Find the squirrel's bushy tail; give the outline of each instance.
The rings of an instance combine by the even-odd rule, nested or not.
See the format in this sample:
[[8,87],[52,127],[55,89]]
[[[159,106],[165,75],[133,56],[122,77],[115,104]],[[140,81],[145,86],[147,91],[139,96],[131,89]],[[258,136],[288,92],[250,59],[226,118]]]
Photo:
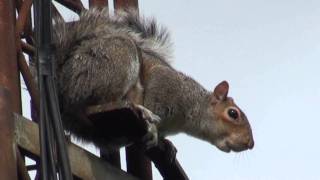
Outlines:
[[77,21],[66,23],[60,18],[55,18],[55,22],[53,30],[53,38],[57,56],[58,64],[63,64],[74,49],[81,45],[81,41],[93,38],[99,38],[107,36],[123,36],[132,39],[141,50],[152,54],[165,61],[167,61],[171,56],[171,43],[168,31],[164,28],[159,26],[154,19],[148,19],[140,17],[137,12],[133,10],[123,11],[119,11],[113,15],[109,15],[107,9],[97,9],[93,8],[81,13],[79,20]]

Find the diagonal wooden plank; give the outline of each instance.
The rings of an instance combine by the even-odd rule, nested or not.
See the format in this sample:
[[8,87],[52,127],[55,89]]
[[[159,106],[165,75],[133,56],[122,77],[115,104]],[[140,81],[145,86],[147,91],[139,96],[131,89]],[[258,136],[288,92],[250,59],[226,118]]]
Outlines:
[[[106,162],[100,159],[94,155],[76,145],[69,142],[68,145],[68,149],[71,167],[72,173],[78,177],[84,180],[102,180],[106,179],[111,180],[139,180],[123,171],[112,166]],[[38,125],[22,116],[14,113],[15,125],[15,138],[18,145],[23,149],[39,157],[40,153]]]

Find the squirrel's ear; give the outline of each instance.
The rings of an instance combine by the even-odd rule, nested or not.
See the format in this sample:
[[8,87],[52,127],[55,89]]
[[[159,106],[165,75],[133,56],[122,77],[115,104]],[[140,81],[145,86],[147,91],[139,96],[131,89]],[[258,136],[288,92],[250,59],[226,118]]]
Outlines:
[[222,81],[222,82],[218,84],[215,88],[213,93],[213,97],[215,100],[219,100],[220,101],[225,100],[228,94],[229,86],[229,85],[227,81]]

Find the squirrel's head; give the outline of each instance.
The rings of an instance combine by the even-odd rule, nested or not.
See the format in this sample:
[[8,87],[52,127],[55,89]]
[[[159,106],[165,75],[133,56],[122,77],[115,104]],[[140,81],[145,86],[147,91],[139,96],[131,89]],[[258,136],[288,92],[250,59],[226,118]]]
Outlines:
[[245,114],[241,110],[235,103],[233,99],[227,96],[228,94],[229,86],[227,82],[223,81],[215,87],[214,91],[210,96],[209,106],[207,110],[208,121],[207,126],[208,128],[206,133],[209,141],[216,146],[221,150],[225,152],[230,152],[231,150],[237,152],[253,148],[254,142],[250,125]]

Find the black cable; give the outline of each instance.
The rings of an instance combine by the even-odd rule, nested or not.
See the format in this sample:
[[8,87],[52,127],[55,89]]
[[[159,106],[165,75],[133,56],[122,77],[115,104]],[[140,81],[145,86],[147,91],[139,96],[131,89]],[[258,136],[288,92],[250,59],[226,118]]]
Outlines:
[[[50,179],[57,180],[57,176],[55,172],[57,172],[55,160],[55,158],[54,153],[55,155],[54,148],[54,136],[52,127],[50,121],[51,121],[50,117],[47,110],[45,113],[45,117],[47,118],[43,119],[46,121],[46,130],[47,136],[46,147],[50,150],[46,152],[49,159],[49,164],[47,164],[49,170],[48,173],[51,173],[46,176],[51,178],[47,178]],[[46,102],[47,104],[47,101]],[[46,106],[47,108],[47,105]]]
[[65,142],[64,130],[62,125],[55,85],[53,80],[54,76],[51,46],[52,35],[51,34],[52,23],[51,12],[51,0],[34,0],[34,19],[36,36],[37,51],[36,55],[38,62],[38,79],[40,95],[40,129],[41,167],[41,176],[43,180],[72,180],[72,176],[69,163],[67,148]]
[[[53,126],[54,126],[53,130],[56,131],[55,133],[57,141],[58,151],[59,149],[58,157],[61,163],[62,167],[66,167],[70,166],[69,163],[67,154],[67,149],[65,143],[65,135],[59,132],[64,132],[63,127],[61,122],[61,118],[59,108],[57,101],[56,91],[52,77],[49,77],[47,81],[46,82],[46,86],[48,89],[49,95],[48,93],[49,101],[49,106],[52,111],[51,110],[51,115],[53,118]],[[62,175],[66,178],[70,176],[72,176],[71,175],[70,171],[69,171],[64,168],[62,168]]]

